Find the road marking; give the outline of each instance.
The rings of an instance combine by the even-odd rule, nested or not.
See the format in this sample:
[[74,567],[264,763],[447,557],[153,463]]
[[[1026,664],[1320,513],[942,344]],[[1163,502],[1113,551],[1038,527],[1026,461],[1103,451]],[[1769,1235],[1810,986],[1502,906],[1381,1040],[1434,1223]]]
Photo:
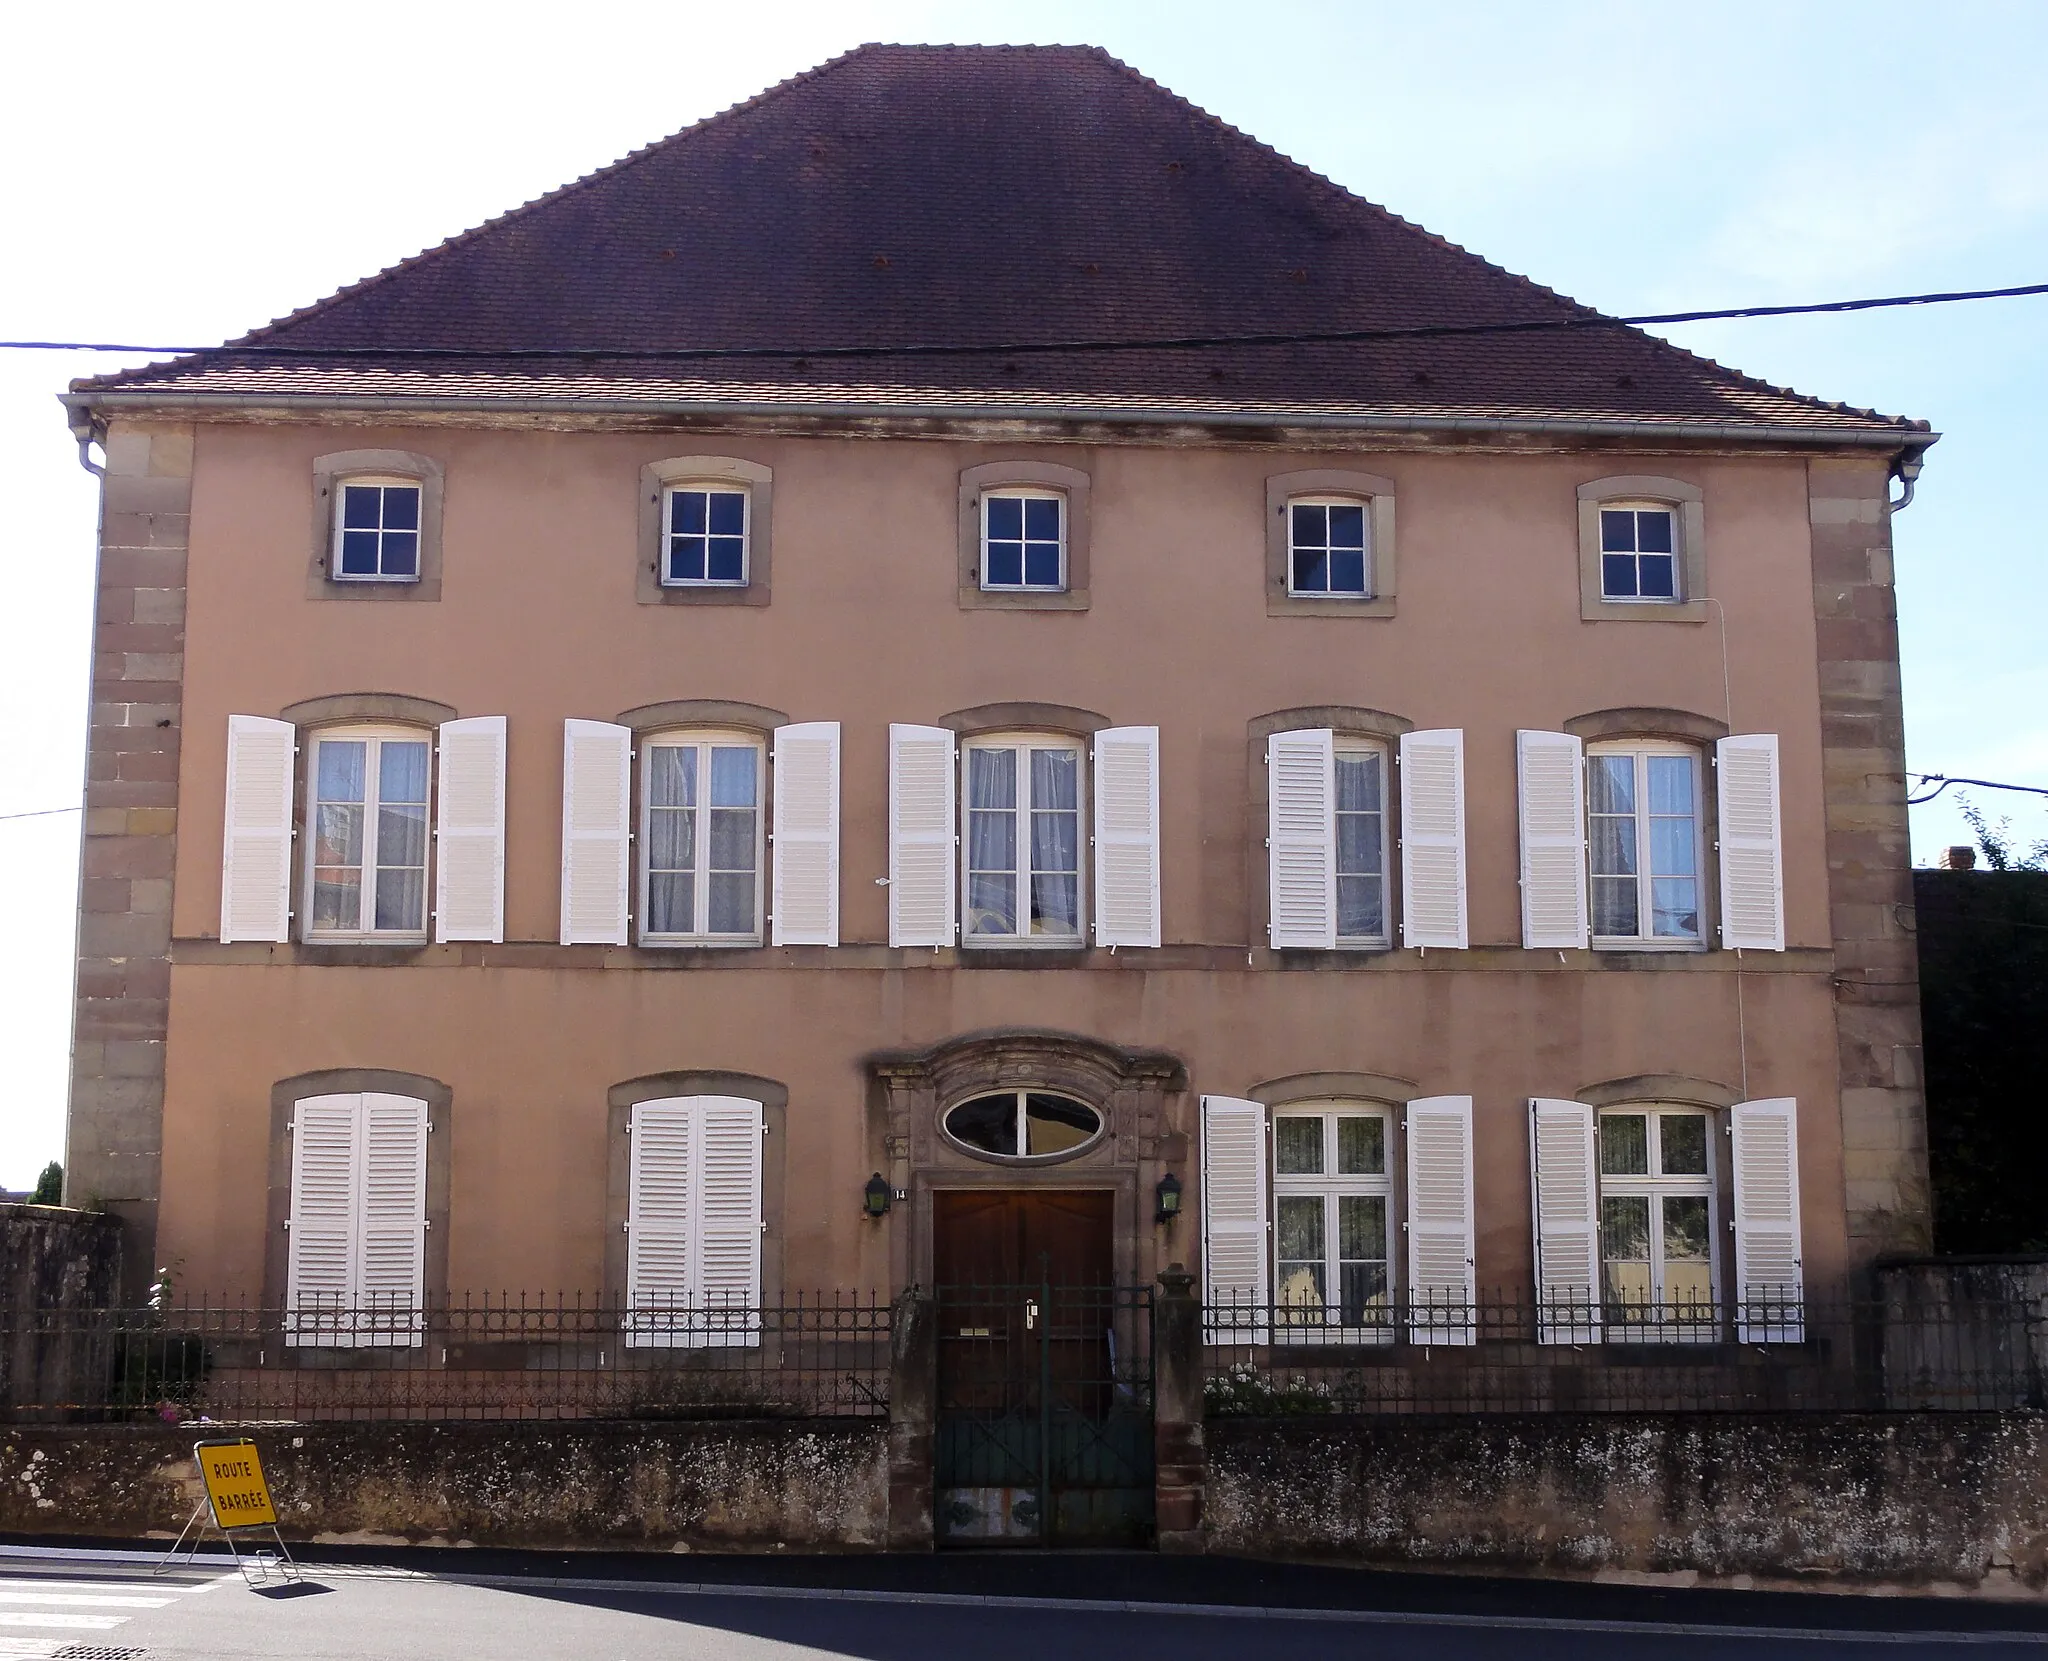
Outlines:
[[162,1608],[173,1602],[172,1598],[47,1591],[19,1591],[11,1589],[0,1589],[0,1603],[145,1609]]
[[70,1640],[54,1639],[6,1638],[0,1636],[0,1658],[5,1658],[9,1661],[44,1661],[54,1655],[57,1649],[64,1646]]
[[92,1630],[109,1630],[121,1624],[130,1617],[63,1612],[0,1611],[0,1626],[73,1628]]

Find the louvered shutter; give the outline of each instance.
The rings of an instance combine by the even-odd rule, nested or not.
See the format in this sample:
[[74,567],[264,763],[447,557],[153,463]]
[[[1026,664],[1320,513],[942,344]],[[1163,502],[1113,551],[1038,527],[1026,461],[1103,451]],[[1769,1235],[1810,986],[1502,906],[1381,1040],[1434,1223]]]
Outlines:
[[627,1292],[629,1311],[626,1335],[628,1346],[669,1347],[686,1328],[692,1299],[691,1262],[694,1225],[693,1165],[696,1116],[693,1098],[667,1098],[637,1103],[631,1110]]
[[773,734],[774,822],[772,837],[772,942],[778,944],[839,945],[840,833],[840,727],[836,721],[785,725]]
[[1162,939],[1159,796],[1159,730],[1155,727],[1106,728],[1094,738],[1094,777],[1095,943],[1101,946],[1158,947]]
[[442,724],[438,732],[439,747],[436,863],[435,936],[438,941],[482,941],[500,943],[504,940],[506,717],[489,716],[459,719]]
[[1725,948],[1783,951],[1786,945],[1783,906],[1779,750],[1777,734],[1731,736],[1717,742],[1722,944]]
[[1539,1343],[1597,1343],[1601,1338],[1594,1110],[1574,1101],[1532,1099],[1530,1131]]
[[1267,744],[1269,807],[1268,859],[1270,904],[1269,942],[1274,949],[1298,947],[1334,949],[1336,943],[1334,761],[1334,732],[1324,728],[1275,733]]
[[1202,1097],[1202,1202],[1205,1339],[1211,1343],[1241,1344],[1264,1341],[1269,1311],[1270,1283],[1267,1211],[1266,1107],[1255,1101],[1217,1096]]
[[626,944],[628,937],[631,797],[630,774],[632,732],[620,725],[572,718],[565,722],[560,938],[563,943]]
[[696,1144],[693,1172],[696,1190],[693,1300],[702,1312],[689,1342],[701,1347],[739,1347],[759,1344],[760,1268],[763,1129],[761,1103],[741,1098],[708,1096],[696,1098]]
[[373,1346],[412,1346],[421,1343],[426,1219],[427,1104],[417,1098],[367,1092],[361,1099],[358,1145],[360,1174],[359,1276],[357,1344]]
[[955,868],[957,767],[955,735],[948,729],[899,724],[890,725],[890,945],[942,947],[954,943],[957,925]]
[[1802,1240],[1795,1098],[1776,1098],[1737,1103],[1731,1110],[1738,1338],[1744,1343],[1804,1341]]
[[1520,870],[1523,943],[1526,948],[1582,948],[1588,945],[1588,913],[1583,744],[1570,734],[1526,730],[1517,733],[1517,760],[1520,819]]
[[1399,750],[1402,837],[1403,939],[1407,946],[1461,948],[1468,945],[1467,926],[1463,745],[1461,728],[1412,732],[1401,736]]
[[290,723],[260,716],[229,716],[220,935],[221,941],[287,942],[289,930],[295,729]]
[[1406,1111],[1410,1340],[1419,1344],[1466,1345],[1474,1343],[1475,1267],[1471,1096],[1443,1096],[1409,1101]]
[[331,1345],[343,1340],[351,1324],[358,1276],[359,1183],[356,1176],[360,1096],[349,1094],[302,1098],[292,1108],[292,1168],[288,1234],[285,1339],[293,1345]]

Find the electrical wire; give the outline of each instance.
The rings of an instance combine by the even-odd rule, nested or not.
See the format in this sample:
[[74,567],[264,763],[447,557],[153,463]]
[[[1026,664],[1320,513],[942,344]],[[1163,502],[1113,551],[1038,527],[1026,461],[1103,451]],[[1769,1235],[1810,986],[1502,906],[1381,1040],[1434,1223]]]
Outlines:
[[209,346],[167,346],[81,341],[0,340],[0,350],[97,352],[136,355],[399,361],[421,359],[514,361],[580,359],[658,361],[754,359],[822,359],[1113,352],[1358,343],[1628,327],[1865,311],[2048,294],[2048,282],[1998,288],[1862,298],[1802,304],[1708,309],[1612,317],[1591,312],[1539,319],[1346,330],[968,343],[917,342],[880,345],[747,346],[651,349],[610,346],[507,348],[449,347],[311,347],[256,343]]
[[63,814],[82,811],[82,804],[68,807],[0,814],[0,821],[14,820]]
[[2031,786],[1970,778],[1952,777],[1938,774],[1908,772],[1905,777],[1921,781],[1921,785],[1932,784],[1936,787],[1921,795],[1908,795],[1908,805],[1920,805],[1934,800],[1951,786],[1967,786],[2048,796],[2048,787]]

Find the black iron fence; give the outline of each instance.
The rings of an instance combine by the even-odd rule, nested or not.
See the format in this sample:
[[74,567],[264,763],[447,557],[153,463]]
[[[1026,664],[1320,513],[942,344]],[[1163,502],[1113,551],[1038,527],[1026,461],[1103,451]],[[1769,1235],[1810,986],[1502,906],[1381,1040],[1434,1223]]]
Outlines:
[[159,1307],[40,1311],[0,1309],[0,1413],[17,1420],[256,1423],[337,1420],[639,1420],[750,1417],[877,1417],[887,1415],[892,1308],[873,1296],[845,1293],[761,1306],[618,1305],[565,1298],[479,1297],[407,1307],[262,1308],[200,1301]]
[[2048,1310],[2039,1299],[1974,1302],[1755,1300],[1732,1311],[1703,1304],[1561,1304],[1513,1291],[1483,1294],[1471,1304],[1380,1299],[1349,1309],[1297,1303],[1228,1303],[1205,1308],[1206,1412],[1227,1415],[1736,1411],[2042,1410],[2048,1407]]

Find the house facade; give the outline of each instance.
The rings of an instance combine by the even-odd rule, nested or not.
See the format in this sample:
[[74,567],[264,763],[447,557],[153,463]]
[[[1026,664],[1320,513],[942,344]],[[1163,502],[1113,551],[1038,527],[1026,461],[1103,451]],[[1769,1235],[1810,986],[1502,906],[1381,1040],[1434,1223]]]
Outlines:
[[1414,1341],[1460,1341],[1460,1310],[1491,1289],[1539,1300],[1551,1334],[1588,1338],[1739,1322],[1759,1338],[1929,1231],[1888,517],[1931,432],[1764,386],[1593,315],[1357,200],[1092,51],[864,48],[223,349],[73,388],[73,427],[105,473],[68,1193],[123,1216],[133,1272],[176,1261],[184,1285],[313,1311],[531,1288],[670,1310],[1044,1274],[1132,1285],[1184,1260],[1206,1296]]

